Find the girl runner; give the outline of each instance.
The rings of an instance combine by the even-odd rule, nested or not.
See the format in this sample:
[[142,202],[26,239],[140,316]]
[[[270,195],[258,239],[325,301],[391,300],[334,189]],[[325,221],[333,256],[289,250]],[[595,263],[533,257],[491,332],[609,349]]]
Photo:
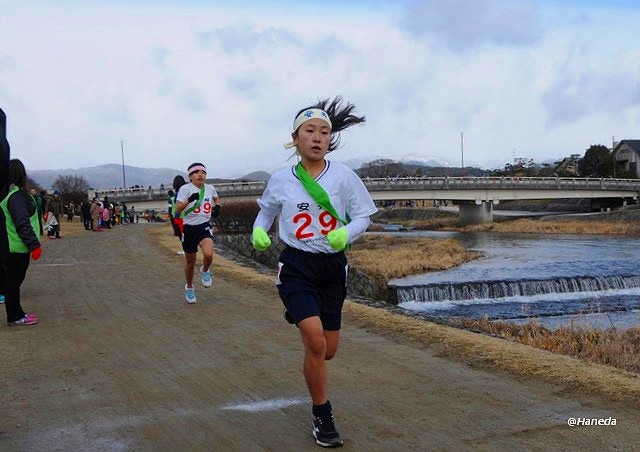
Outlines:
[[[342,307],[346,294],[347,260],[343,250],[366,230],[370,223],[369,216],[378,211],[363,183],[355,173],[343,164],[325,159],[326,154],[336,149],[340,141],[339,132],[355,124],[364,123],[365,117],[352,115],[355,106],[338,98],[323,100],[298,112],[293,123],[292,141],[285,148],[295,147],[301,163],[275,172],[258,202],[260,210],[254,223],[252,241],[254,248],[264,252],[272,243],[267,234],[276,216],[279,215],[279,236],[286,246],[280,257],[277,284],[287,320],[298,325],[304,347],[304,376],[312,399],[313,427],[312,432],[317,444],[326,447],[339,447],[343,441],[335,426],[331,404],[328,399],[326,361],[333,358],[338,349]],[[317,184],[328,194],[330,203],[320,207],[317,194],[312,196],[303,182],[317,193]]]
[[214,247],[210,219],[212,215],[216,217],[220,210],[218,194],[213,185],[205,184],[207,174],[205,166],[201,163],[194,163],[189,166],[187,171],[190,182],[180,187],[176,199],[175,211],[177,216],[183,217],[183,225],[182,246],[186,257],[185,274],[186,281],[185,290],[185,297],[188,304],[196,303],[196,297],[193,285],[194,270],[198,245],[203,253],[203,264],[200,269],[202,285],[207,288],[212,286],[212,275],[210,269],[213,258]]

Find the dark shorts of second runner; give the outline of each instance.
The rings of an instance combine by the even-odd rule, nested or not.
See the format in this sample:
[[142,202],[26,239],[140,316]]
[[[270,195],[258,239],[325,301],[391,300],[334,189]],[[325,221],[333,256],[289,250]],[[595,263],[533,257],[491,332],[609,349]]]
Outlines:
[[192,225],[184,224],[184,231],[182,239],[182,247],[185,253],[197,253],[199,243],[205,238],[213,239],[213,235],[210,222],[206,222],[198,225]]
[[283,251],[280,257],[278,276],[278,288],[280,296],[290,316],[296,324],[308,317],[319,316],[324,330],[335,331],[340,330],[342,307],[346,296],[347,260],[344,252],[330,254],[306,252],[287,246]]

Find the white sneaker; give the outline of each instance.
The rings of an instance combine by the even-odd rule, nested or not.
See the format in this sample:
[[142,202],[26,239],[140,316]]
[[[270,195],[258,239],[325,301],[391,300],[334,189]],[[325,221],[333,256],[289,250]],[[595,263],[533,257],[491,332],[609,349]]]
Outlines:
[[189,288],[185,286],[185,292],[186,302],[190,304],[196,303],[196,297],[194,288]]
[[210,270],[206,271],[208,272],[202,272],[202,266],[200,270],[201,274],[201,281],[203,286],[207,288],[212,286],[212,274]]

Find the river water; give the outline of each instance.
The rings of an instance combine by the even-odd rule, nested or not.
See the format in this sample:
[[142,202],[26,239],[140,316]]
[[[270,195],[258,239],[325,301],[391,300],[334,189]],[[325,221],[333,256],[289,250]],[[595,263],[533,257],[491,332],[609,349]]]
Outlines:
[[481,251],[486,256],[446,271],[418,275],[389,281],[398,287],[399,307],[429,317],[441,318],[456,317],[500,319],[515,322],[524,322],[534,318],[552,329],[569,323],[603,327],[619,327],[640,326],[640,237],[475,233],[419,231],[401,234],[406,235],[456,239],[470,249]]

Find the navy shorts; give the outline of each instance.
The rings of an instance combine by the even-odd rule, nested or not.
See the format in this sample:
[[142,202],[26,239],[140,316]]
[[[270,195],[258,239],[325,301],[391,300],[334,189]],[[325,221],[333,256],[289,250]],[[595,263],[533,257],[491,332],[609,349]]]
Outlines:
[[196,253],[200,242],[205,238],[213,239],[213,235],[210,222],[206,222],[198,225],[192,225],[184,224],[184,227],[182,239],[182,247],[185,253]]
[[280,296],[292,320],[297,324],[302,320],[314,316],[319,316],[324,330],[335,331],[340,330],[342,306],[346,295],[346,286],[348,267],[344,252],[330,254],[306,252],[287,246],[281,254],[278,271],[277,284]]

